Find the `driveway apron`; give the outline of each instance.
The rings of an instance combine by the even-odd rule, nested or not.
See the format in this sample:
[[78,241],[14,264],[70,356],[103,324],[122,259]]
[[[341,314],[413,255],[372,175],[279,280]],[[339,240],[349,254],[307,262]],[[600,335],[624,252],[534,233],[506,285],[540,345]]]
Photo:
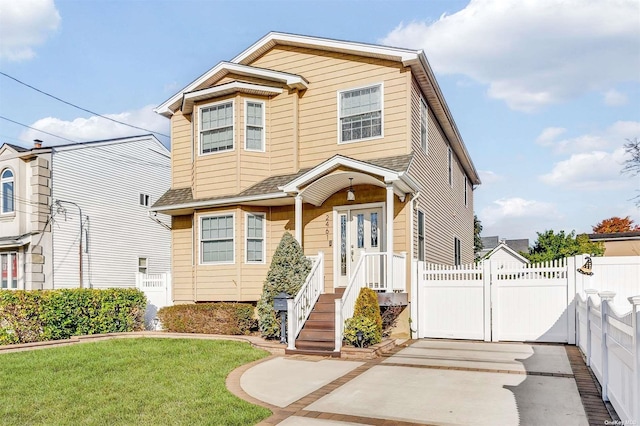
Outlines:
[[432,340],[418,340],[403,348],[397,348],[391,356],[359,361],[298,356],[274,357],[238,373],[236,394],[271,408],[274,414],[261,424],[303,425],[356,424],[385,425],[590,425],[565,347],[560,345]]

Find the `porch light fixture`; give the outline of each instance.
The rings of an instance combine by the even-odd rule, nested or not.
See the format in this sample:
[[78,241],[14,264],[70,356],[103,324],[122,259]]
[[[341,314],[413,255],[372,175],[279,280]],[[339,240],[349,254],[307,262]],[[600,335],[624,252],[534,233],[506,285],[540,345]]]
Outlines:
[[350,186],[348,191],[347,192],[347,201],[355,201],[355,192],[352,185],[353,178],[349,178],[350,182]]

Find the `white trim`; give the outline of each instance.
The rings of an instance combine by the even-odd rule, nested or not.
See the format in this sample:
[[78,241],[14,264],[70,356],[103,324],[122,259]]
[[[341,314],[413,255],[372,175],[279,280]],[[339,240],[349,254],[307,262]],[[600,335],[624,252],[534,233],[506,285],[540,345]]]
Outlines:
[[498,251],[501,249],[503,249],[517,259],[523,262],[524,263],[530,263],[530,261],[518,253],[510,247],[503,242],[500,242],[498,245],[482,258],[484,259],[488,259]]
[[269,200],[283,198],[290,198],[290,196],[282,191],[278,193],[274,193],[254,195],[241,197],[232,197],[209,200],[198,201],[174,205],[162,206],[150,209],[150,211],[159,212],[173,210],[209,207],[214,207],[234,204]]
[[[24,280],[21,287],[21,271],[24,269],[20,267],[23,261],[20,251],[2,251],[0,254],[0,270],[1,268],[1,258],[6,255],[7,261],[7,272],[6,270],[7,288],[2,288],[0,282],[0,290],[24,290]],[[12,264],[11,260],[12,255],[15,256],[16,266],[16,275],[17,276],[13,277],[12,272]],[[14,289],[11,285],[14,278],[16,282],[16,286]]]
[[145,255],[146,256],[139,256],[141,255],[137,256],[138,261],[136,267],[136,273],[144,273],[140,271],[141,266],[142,267],[140,264],[140,262],[141,259],[145,259],[145,264],[143,267],[145,270],[144,274],[148,273],[149,269],[149,257]]
[[[15,216],[16,212],[16,203],[17,199],[16,194],[16,190],[17,186],[16,181],[17,180],[16,173],[11,166],[6,166],[0,170],[0,216],[8,217],[11,216]],[[12,183],[12,210],[5,212],[4,209],[4,183]],[[4,178],[3,176],[6,171],[10,172],[12,176],[8,178]]]
[[[462,259],[462,240],[456,235],[458,234],[454,234],[453,237],[453,262],[452,264],[456,266],[458,265],[462,265],[463,264]],[[460,248],[459,252],[460,262],[456,264],[456,240],[459,242]]]
[[[197,231],[198,237],[198,244],[197,248],[198,254],[198,265],[205,266],[230,265],[236,263],[236,231],[235,233],[236,226],[235,215],[235,211],[231,211],[227,212],[218,212],[214,214],[208,214],[198,215],[198,227]],[[233,219],[232,239],[233,243],[233,261],[208,262],[203,262],[202,241],[202,219],[217,217],[224,217],[226,216],[231,216]]]
[[[266,213],[262,212],[245,212],[245,224],[244,228],[245,232],[244,239],[244,247],[245,245],[244,253],[245,257],[244,260],[244,264],[251,265],[262,265],[266,264],[266,235],[267,237],[266,228]],[[262,225],[262,261],[248,261],[248,220],[249,216],[260,216],[263,218]]]
[[[198,144],[198,157],[225,153],[234,152],[236,148],[236,143],[235,139],[236,133],[236,123],[237,117],[236,110],[235,99],[225,99],[227,100],[218,101],[197,106],[197,121],[196,132]],[[232,138],[233,148],[220,151],[216,151],[204,153],[202,152],[201,139],[201,135],[202,109],[208,108],[219,105],[227,104],[228,103],[232,103]]]
[[234,81],[232,82],[184,94],[181,109],[184,114],[191,114],[196,102],[214,98],[218,98],[227,95],[234,94],[238,92],[246,93],[251,95],[274,96],[282,93],[284,89],[261,85]]
[[[266,152],[266,102],[263,100],[251,98],[245,98],[244,101],[244,150],[250,152]],[[253,149],[247,148],[248,134],[247,130],[249,126],[247,122],[248,118],[248,103],[262,104],[262,142],[261,140],[262,149]]]
[[[416,210],[416,220],[417,224],[416,229],[416,244],[418,251],[416,254],[416,259],[419,261],[426,261],[426,248],[425,250],[426,242],[426,214],[422,209],[418,208]],[[422,247],[423,259],[420,259],[420,215],[422,215],[422,236],[423,240],[422,243]]]
[[[380,243],[380,253],[386,252],[386,229],[380,231],[381,227],[387,228],[386,219],[386,215],[385,202],[373,202],[375,203],[354,204],[334,206],[332,211],[333,229],[333,261],[334,265],[333,270],[333,288],[337,288],[339,279],[339,266],[340,268],[339,255],[340,243],[339,215],[343,213],[347,215],[347,254],[349,251],[350,236],[349,225],[349,219],[352,210],[372,209],[377,208],[382,210],[378,224],[378,228]],[[347,275],[350,279],[351,269],[350,263],[348,260],[347,265]]]
[[290,88],[307,89],[307,82],[302,76],[273,70],[258,68],[246,65],[222,61],[190,83],[177,93],[157,107],[153,111],[166,117],[170,117],[178,106],[178,101],[187,93],[192,92],[208,80],[220,72],[220,78],[229,73],[252,76],[286,84]]
[[[384,82],[378,82],[364,85],[340,90],[337,91],[337,144],[339,145],[362,142],[384,138]],[[341,111],[341,93],[371,88],[376,86],[380,86],[380,90],[381,134],[378,136],[374,136],[355,140],[343,141],[342,140]]]

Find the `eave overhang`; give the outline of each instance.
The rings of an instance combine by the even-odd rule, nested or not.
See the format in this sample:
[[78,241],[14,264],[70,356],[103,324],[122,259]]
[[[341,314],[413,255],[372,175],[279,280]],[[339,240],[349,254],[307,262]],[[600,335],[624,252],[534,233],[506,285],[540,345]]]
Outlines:
[[293,204],[293,199],[287,194],[282,192],[247,196],[238,196],[224,197],[212,199],[198,200],[192,202],[155,207],[151,207],[149,211],[166,214],[171,216],[175,216],[191,214],[197,209],[222,207],[242,204],[243,205],[270,206],[276,206]]
[[183,94],[181,109],[184,114],[188,114],[192,113],[195,104],[199,101],[215,98],[238,92],[260,96],[270,96],[279,94],[283,92],[283,88],[240,82],[236,81],[217,86],[212,87]]

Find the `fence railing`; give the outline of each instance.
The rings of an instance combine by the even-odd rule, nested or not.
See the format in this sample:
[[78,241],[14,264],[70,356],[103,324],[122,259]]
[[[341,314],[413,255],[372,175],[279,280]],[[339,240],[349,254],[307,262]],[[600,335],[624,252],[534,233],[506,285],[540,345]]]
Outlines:
[[173,305],[171,289],[171,273],[146,274],[142,273],[136,273],[136,288],[144,292],[147,299],[147,307],[145,313],[145,322],[146,328],[155,330],[160,325],[156,318],[158,310],[163,307]]
[[324,253],[319,251],[318,256],[310,257],[313,262],[312,267],[303,285],[297,294],[294,299],[289,299],[287,308],[288,312],[288,328],[287,332],[288,342],[288,349],[295,349],[295,340],[302,329],[320,295],[324,292]]
[[[640,296],[629,297],[628,300],[632,307],[631,311],[625,314],[619,314],[613,304],[615,292],[588,290],[586,300],[578,293],[576,300],[576,329],[577,345],[585,355],[587,365],[590,366],[602,388],[602,400],[611,402],[620,418],[640,425]],[[596,294],[601,300],[600,304],[596,299]]]

